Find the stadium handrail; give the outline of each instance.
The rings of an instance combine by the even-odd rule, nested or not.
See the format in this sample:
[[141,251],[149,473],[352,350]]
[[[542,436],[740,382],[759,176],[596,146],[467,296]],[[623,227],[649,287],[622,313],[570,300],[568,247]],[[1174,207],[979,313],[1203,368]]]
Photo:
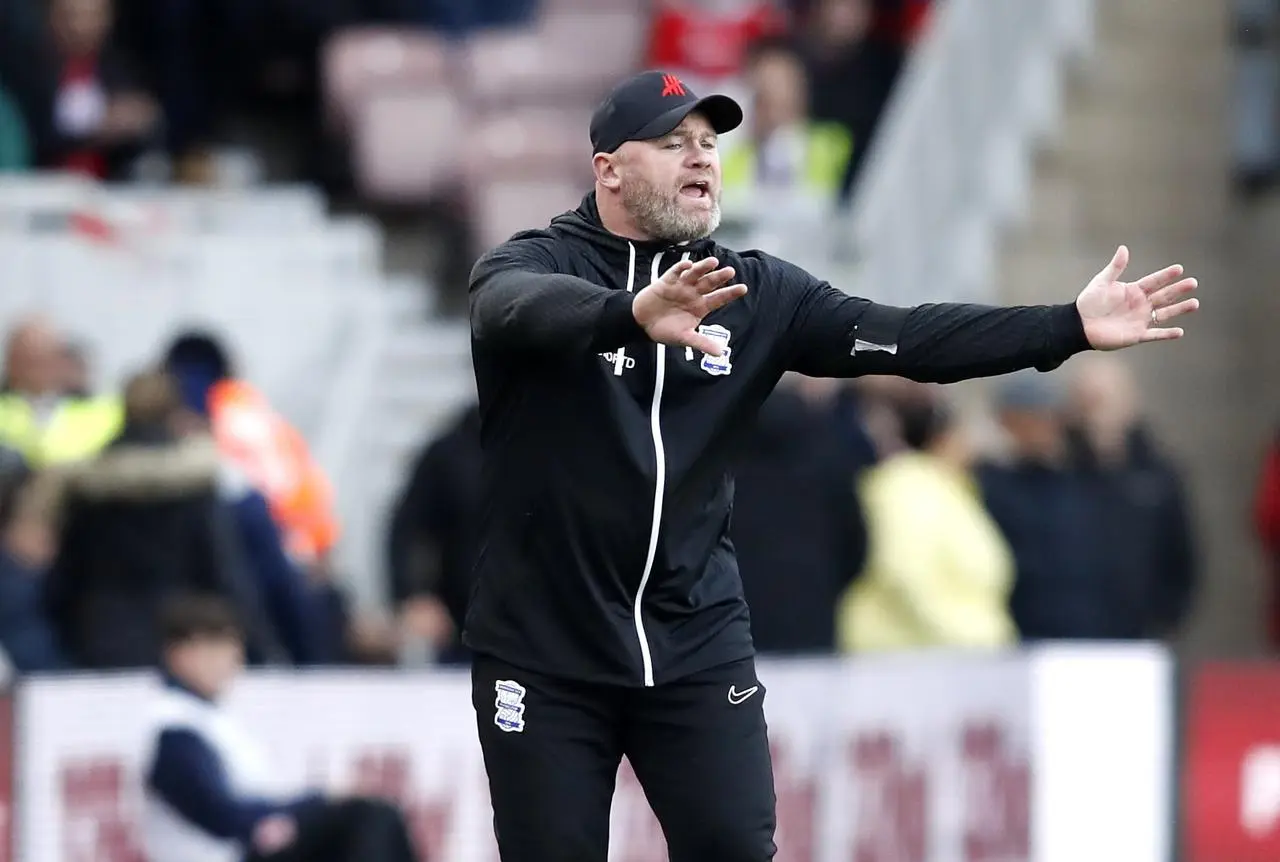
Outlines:
[[857,295],[901,305],[932,301],[993,301],[995,260],[1001,231],[1023,216],[1037,145],[1055,132],[1062,105],[1064,74],[1072,63],[1086,60],[1092,47],[1095,0],[945,0],[938,8],[903,72],[872,143],[849,210],[836,227],[831,250],[837,267],[848,275],[836,282]]

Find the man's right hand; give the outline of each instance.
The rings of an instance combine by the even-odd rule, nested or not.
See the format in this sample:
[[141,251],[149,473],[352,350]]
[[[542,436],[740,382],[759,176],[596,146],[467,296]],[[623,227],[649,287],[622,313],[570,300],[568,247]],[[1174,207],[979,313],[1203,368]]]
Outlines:
[[730,284],[735,274],[732,267],[717,268],[719,261],[713,257],[693,263],[681,260],[658,279],[636,294],[632,307],[633,315],[650,339],[661,344],[690,347],[717,358],[722,354],[721,345],[715,340],[698,333],[697,326],[707,315],[746,294],[747,286],[740,284]]

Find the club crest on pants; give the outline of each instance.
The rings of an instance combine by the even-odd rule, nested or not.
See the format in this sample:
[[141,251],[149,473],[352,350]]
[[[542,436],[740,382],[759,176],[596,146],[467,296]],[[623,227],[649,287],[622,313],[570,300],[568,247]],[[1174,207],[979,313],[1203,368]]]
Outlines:
[[525,709],[524,698],[526,694],[526,688],[512,680],[499,680],[495,682],[495,703],[496,710],[494,720],[496,725],[505,732],[522,732],[525,726],[524,715]]
[[723,354],[718,357],[704,354],[700,366],[706,373],[716,376],[723,376],[731,373],[732,367],[730,360],[731,349],[728,345],[732,333],[725,327],[715,324],[699,325],[698,330],[699,334],[719,342],[722,346]]

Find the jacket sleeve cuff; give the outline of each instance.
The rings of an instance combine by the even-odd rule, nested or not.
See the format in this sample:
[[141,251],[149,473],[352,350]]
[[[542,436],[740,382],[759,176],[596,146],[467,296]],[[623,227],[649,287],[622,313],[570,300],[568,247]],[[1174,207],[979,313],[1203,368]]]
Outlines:
[[1050,315],[1051,351],[1062,360],[1081,352],[1089,351],[1093,349],[1086,336],[1083,323],[1077,305],[1073,302],[1052,307]]
[[614,290],[605,300],[593,341],[592,349],[612,349],[647,337],[643,329],[635,319],[632,309],[634,294],[621,290]]

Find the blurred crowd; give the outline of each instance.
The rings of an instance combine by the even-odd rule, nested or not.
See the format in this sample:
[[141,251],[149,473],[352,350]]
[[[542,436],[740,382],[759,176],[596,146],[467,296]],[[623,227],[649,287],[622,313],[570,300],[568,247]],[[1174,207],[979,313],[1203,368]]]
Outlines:
[[[1130,371],[1112,356],[1083,356],[1069,372],[1015,374],[998,380],[985,418],[959,413],[946,389],[893,378],[866,378],[850,383],[792,376],[771,396],[738,459],[732,531],[758,649],[765,654],[814,654],[937,648],[995,649],[1038,640],[1132,640],[1173,638],[1186,619],[1194,598],[1199,569],[1194,526],[1179,473],[1146,421]],[[469,561],[475,547],[476,491],[480,454],[476,410],[472,407],[447,434],[425,447],[395,511],[388,541],[394,596],[404,605],[440,602],[459,620],[469,585]]]
[[[111,181],[162,182],[217,186],[300,180],[320,184],[336,204],[376,214],[390,230],[410,219],[409,260],[432,248],[424,265],[441,292],[442,310],[459,310],[469,267],[487,245],[576,204],[589,172],[585,112],[604,94],[611,72],[591,68],[609,57],[584,58],[575,69],[546,69],[558,40],[579,41],[623,27],[637,32],[617,41],[616,52],[681,75],[695,91],[725,90],[740,98],[749,116],[742,132],[726,138],[723,205],[725,228],[742,232],[822,218],[848,200],[907,52],[927,22],[927,0],[474,0],[0,0],[0,170],[68,169]],[[632,60],[612,58],[618,74],[631,71]],[[380,93],[403,97],[379,103]],[[550,28],[560,35],[531,37]]]
[[[1088,355],[1051,374],[1018,374],[992,381],[980,416],[959,409],[952,390],[883,377],[844,383],[789,376],[769,400],[738,459],[733,535],[759,650],[773,654],[856,652],[941,647],[995,648],[1042,639],[1142,639],[1175,637],[1193,607],[1201,568],[1195,524],[1182,477],[1147,418],[1129,370],[1113,356]],[[465,663],[459,639],[475,550],[481,452],[474,405],[420,450],[385,524],[388,610],[380,615],[353,607],[330,553],[341,536],[328,483],[303,438],[264,397],[214,333],[181,333],[118,391],[94,391],[91,356],[45,319],[9,324],[0,389],[0,653],[9,672],[152,666],[160,655],[155,611],[175,592],[215,593],[234,603],[246,625],[250,660],[260,665]],[[226,147],[247,120],[295,127],[297,176],[338,186],[322,101],[324,47],[345,28],[376,23],[458,39],[479,31],[525,27],[548,8],[598,10],[589,0],[0,0],[0,170],[67,169],[109,179],[218,183],[238,170]],[[725,218],[732,227],[770,215],[790,220],[843,203],[852,193],[904,60],[928,19],[928,0],[649,0],[643,62],[679,73],[696,90],[725,89],[743,100],[749,121],[723,148]],[[1244,186],[1267,185],[1277,165],[1273,1],[1237,0],[1240,45],[1237,165]],[[1263,466],[1256,498],[1256,529],[1280,585],[1280,439]],[[1267,605],[1272,648],[1280,649],[1279,588]]]
[[[236,120],[257,114],[307,123],[313,141],[323,139],[323,47],[346,28],[388,25],[462,39],[476,32],[525,28],[537,19],[543,0],[224,0],[3,0],[0,4],[0,169],[69,167],[109,179],[156,177],[137,165],[138,156],[160,153],[172,161],[167,177],[200,184],[216,174],[208,161],[230,137]],[[805,179],[827,186],[847,187],[906,50],[925,20],[925,0],[639,0],[649,23],[642,62],[682,74],[696,87],[748,87],[759,104],[758,144],[783,128],[804,138],[826,123],[838,127],[837,142],[814,142]],[[768,160],[783,158],[780,138]]]
[[[279,128],[299,128],[314,141],[322,140],[320,119],[321,53],[328,38],[345,27],[384,23],[462,33],[472,28],[521,24],[532,14],[536,0],[165,0],[3,0],[0,5],[0,167],[73,168],[106,179],[158,179],[200,184],[218,181],[222,146],[237,139],[238,122],[266,118]],[[303,161],[303,172],[321,173],[323,165]],[[292,155],[303,159],[309,154],[301,148]]]
[[[814,654],[936,648],[994,649],[1044,639],[1164,639],[1176,636],[1193,605],[1200,568],[1194,523],[1180,473],[1146,419],[1129,369],[1112,355],[1090,354],[1051,374],[1024,372],[992,380],[989,401],[979,413],[958,410],[948,388],[877,376],[844,383],[789,375],[770,398],[737,457],[733,535],[758,647],[765,654]],[[468,661],[460,640],[476,550],[481,459],[477,410],[473,404],[420,450],[387,517],[385,541],[390,607],[384,614],[354,608],[329,554],[340,535],[330,488],[302,438],[252,384],[213,333],[182,332],[117,393],[92,391],[91,358],[42,318],[15,325],[6,340],[0,406],[0,649],[9,672],[150,667],[160,658],[157,611],[176,594],[213,594],[233,603],[245,623],[250,661],[269,665],[452,664]],[[1259,527],[1272,548],[1280,547],[1280,448],[1271,456],[1259,501]]]
[[117,393],[92,391],[90,359],[43,318],[16,323],[6,340],[0,399],[0,654],[7,672],[71,669],[122,669],[154,666],[160,656],[159,608],[177,595],[209,594],[233,603],[247,630],[250,656],[257,663],[299,665],[392,659],[394,639],[388,627],[367,626],[354,617],[332,569],[331,551],[339,536],[330,487],[299,433],[245,380],[215,334],[183,332]]

